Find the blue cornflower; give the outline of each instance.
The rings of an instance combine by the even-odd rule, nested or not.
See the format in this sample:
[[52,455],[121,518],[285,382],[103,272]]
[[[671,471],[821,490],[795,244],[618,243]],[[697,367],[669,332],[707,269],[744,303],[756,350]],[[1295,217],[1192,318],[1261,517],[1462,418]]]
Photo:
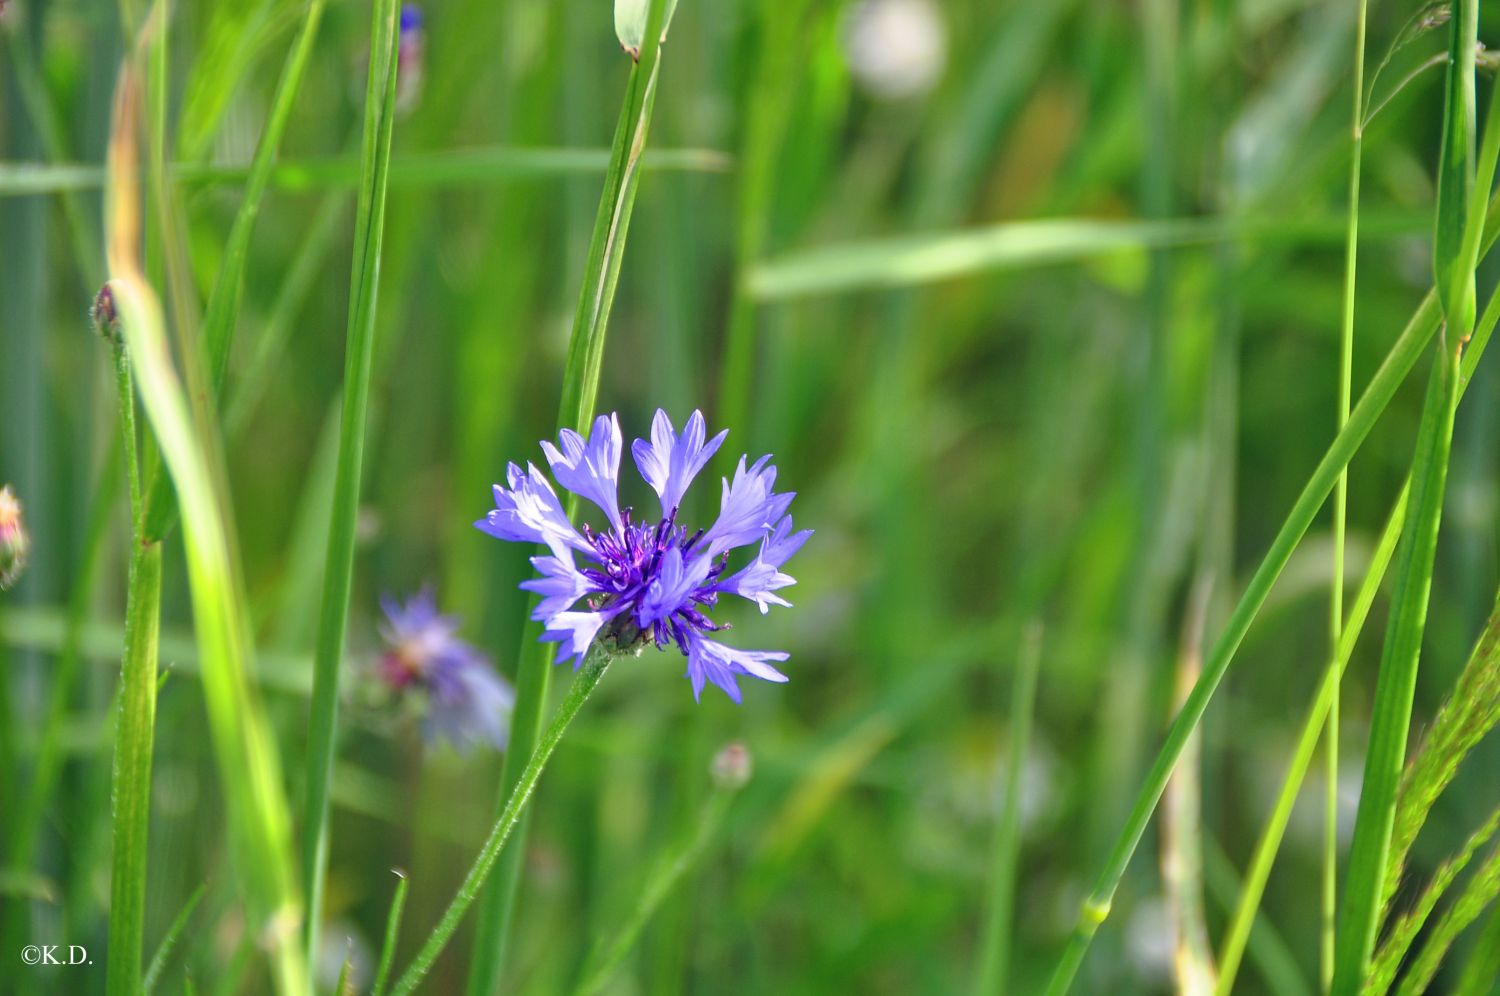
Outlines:
[[379,662],[380,675],[392,690],[403,693],[416,688],[426,692],[427,714],[423,731],[428,741],[445,740],[462,752],[476,742],[503,749],[507,740],[514,694],[510,685],[495,673],[487,659],[476,649],[457,637],[458,617],[439,614],[432,591],[424,588],[403,605],[388,597],[380,600],[386,619],[379,631],[387,647]]
[[[790,605],[776,592],[795,582],[780,569],[812,533],[795,530],[787,511],[794,494],[773,492],[777,472],[766,455],[750,465],[742,456],[732,479],[724,479],[719,517],[709,528],[692,531],[678,521],[682,499],[692,480],[721,446],[728,432],[706,439],[704,417],[695,410],[679,435],[667,415],[658,409],[649,441],[638,438],[630,449],[642,477],[660,498],[660,520],[634,522],[630,509],[619,507],[618,491],[622,441],[617,415],[598,417],[588,438],[564,429],[557,444],[541,443],[554,478],[566,489],[599,507],[608,525],[600,530],[573,527],[551,482],[533,465],[508,464],[506,486],[494,485],[495,508],[475,527],[503,540],[547,545],[551,554],[531,558],[541,575],[520,585],[542,597],[532,617],[546,624],[543,640],[561,643],[561,656],[577,666],[596,639],[621,652],[673,644],[687,657],[687,671],[696,699],[709,681],[739,703],[738,674],[781,683],[789,679],[770,664],[788,659],[785,652],[740,650],[706,637],[726,627],[706,615],[724,592],[755,602],[764,614],[771,605]],[[752,561],[726,577],[726,566],[733,550],[756,545]]]

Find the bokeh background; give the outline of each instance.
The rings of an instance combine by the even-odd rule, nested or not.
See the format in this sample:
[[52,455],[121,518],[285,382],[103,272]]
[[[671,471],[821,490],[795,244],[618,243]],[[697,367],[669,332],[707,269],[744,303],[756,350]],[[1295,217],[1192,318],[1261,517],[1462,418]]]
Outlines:
[[[565,992],[590,942],[633,908],[650,864],[690,834],[715,749],[738,738],[754,753],[755,773],[702,862],[668,900],[610,991],[620,993],[951,993],[971,987],[989,898],[1013,674],[1032,632],[1041,662],[1035,730],[1026,757],[1012,991],[1040,990],[1171,715],[1173,675],[1195,588],[1208,592],[1203,628],[1211,640],[1334,432],[1355,4],[1291,0],[998,3],[985,0],[682,0],[662,60],[659,98],[604,363],[599,405],[641,436],[655,407],[732,422],[726,451],[773,454],[812,540],[791,565],[793,610],[731,612],[739,645],[790,649],[789,685],[747,687],[743,707],[709,689],[695,706],[678,656],[649,654],[614,668],[542,781],[507,977],[515,992]],[[396,128],[328,893],[330,959],[377,950],[397,866],[412,877],[401,964],[442,909],[490,822],[501,757],[428,749],[412,717],[376,703],[361,679],[377,651],[378,596],[430,585],[504,674],[515,666],[527,552],[472,530],[508,460],[535,459],[554,422],[566,342],[614,118],[628,69],[603,0],[434,0],[423,5],[426,44]],[[35,549],[25,580],[0,598],[0,825],[24,782],[116,427],[108,353],[90,330],[110,96],[123,50],[118,10],[97,0],[8,0],[0,27],[0,475],[23,499]],[[291,778],[299,778],[337,430],[368,9],[339,2],[328,9],[253,242],[225,405],[226,450],[263,683]],[[1325,516],[1294,558],[1207,715],[1201,774],[1207,922],[1218,938],[1326,655],[1331,550]],[[180,546],[168,544],[147,952],[200,881],[210,886],[168,985],[259,992],[264,976],[225,969],[246,957],[194,658]],[[191,265],[207,295],[301,3],[173,4],[168,103]],[[103,947],[108,890],[110,745],[128,543],[123,500],[115,502],[66,728],[67,763],[32,868],[0,867],[0,898],[10,930]],[[1378,112],[1366,137],[1354,376],[1356,396],[1430,283],[1430,224],[1441,110],[1441,29],[1415,37],[1373,81]],[[1478,633],[1495,591],[1498,378],[1483,365],[1461,409],[1416,715],[1430,718]],[[1315,766],[1270,888],[1240,987],[1247,992],[1315,991],[1320,778]],[[1171,944],[1151,832],[1090,955],[1080,992],[1168,992]],[[1409,465],[1422,389],[1414,375],[1351,465],[1349,571],[1356,578]],[[1416,868],[1429,871],[1490,810],[1500,757],[1492,742],[1467,766],[1417,846]],[[1344,826],[1351,827],[1379,640],[1367,635],[1344,684]],[[0,961],[0,990],[102,992],[102,976],[15,977]],[[1370,11],[1371,72],[1414,10],[1379,2]],[[460,991],[469,936],[463,932],[428,991]],[[1101,222],[1066,230],[1015,226],[1033,218]]]

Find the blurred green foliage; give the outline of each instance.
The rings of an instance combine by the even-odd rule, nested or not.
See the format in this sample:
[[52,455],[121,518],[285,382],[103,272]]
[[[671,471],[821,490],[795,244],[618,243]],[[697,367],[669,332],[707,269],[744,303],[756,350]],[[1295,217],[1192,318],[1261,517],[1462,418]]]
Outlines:
[[[568,734],[539,790],[507,971],[514,992],[566,992],[589,951],[635,911],[651,867],[708,795],[710,756],[731,738],[750,745],[756,773],[606,992],[942,994],[969,990],[978,966],[1014,676],[1028,624],[1045,629],[1024,787],[1009,992],[1039,991],[1170,716],[1174,657],[1194,576],[1212,575],[1211,639],[1335,431],[1353,2],[1182,0],[1132,4],[955,0],[682,2],[665,49],[651,139],[598,396],[638,436],[657,405],[721,422],[726,395],[746,398],[725,450],[773,453],[813,539],[794,563],[793,609],[743,619],[746,644],[789,648],[791,684],[749,688],[742,708],[710,693],[695,707],[675,654],[619,663]],[[413,723],[371,706],[360,686],[376,647],[376,597],[430,583],[505,673],[515,667],[526,553],[472,530],[508,460],[535,459],[557,411],[566,342],[618,100],[630,67],[602,2],[438,0],[427,5],[422,84],[396,123],[333,816],[323,985],[331,986],[352,943],[356,977],[372,978],[400,866],[411,881],[395,965],[405,965],[450,897],[491,821],[501,758],[426,750]],[[100,167],[123,40],[120,11],[96,0],[8,1],[0,19],[0,471],[23,502],[32,543],[28,572],[0,602],[0,842],[30,778],[99,484],[117,453],[110,357],[86,321],[101,272]],[[329,6],[287,126],[283,159],[252,237],[227,380],[226,458],[262,682],[288,776],[299,780],[335,451],[369,10],[364,5]],[[166,547],[145,956],[207,882],[157,991],[264,992],[270,981],[243,932],[195,661],[180,537]],[[31,867],[0,861],[0,990],[102,992],[103,969],[21,973],[11,959],[23,943],[106,945],[109,771],[128,532],[118,501],[60,741],[66,759]],[[1304,540],[1204,721],[1202,788],[1210,937],[1217,939],[1327,654],[1328,535]],[[302,3],[171,6],[168,111],[196,303],[207,301]],[[1417,32],[1374,74],[1412,12],[1377,2],[1370,10],[1371,91],[1379,110],[1366,132],[1354,363],[1355,397],[1431,283],[1432,215],[1440,133],[1442,30]],[[1414,716],[1426,726],[1466,658],[1495,593],[1500,379],[1483,364],[1459,411]],[[1279,993],[1317,978],[1320,794],[1315,773],[1293,818],[1239,986]],[[1093,947],[1077,992],[1167,992],[1171,955],[1152,832]],[[1348,568],[1357,577],[1408,469],[1428,361],[1423,361],[1350,466]],[[1494,809],[1500,747],[1487,742],[1437,803],[1408,861],[1422,880]],[[1345,827],[1351,827],[1379,651],[1367,634],[1344,679]],[[458,992],[466,976],[468,931],[437,964],[430,992]],[[732,320],[748,350],[723,383]],[[1485,10],[1479,38],[1496,39],[1500,21]]]

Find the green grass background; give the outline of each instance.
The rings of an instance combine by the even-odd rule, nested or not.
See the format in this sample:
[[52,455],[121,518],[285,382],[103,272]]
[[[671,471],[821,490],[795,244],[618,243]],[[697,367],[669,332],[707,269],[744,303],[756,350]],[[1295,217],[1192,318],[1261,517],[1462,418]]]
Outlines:
[[[1335,431],[1355,4],[1274,0],[1101,3],[941,0],[946,66],[930,94],[878,100],[851,75],[845,32],[854,4],[819,0],[682,2],[664,49],[655,118],[603,366],[598,405],[640,436],[656,406],[731,421],[726,451],[774,452],[799,525],[818,532],[792,565],[791,611],[730,610],[738,646],[790,649],[788,686],[754,686],[738,708],[710,689],[695,706],[675,654],[615,665],[542,779],[505,977],[516,992],[566,992],[591,944],[634,910],[653,860],[689,835],[718,746],[741,738],[755,755],[755,776],[611,985],[615,993],[942,993],[968,991],[978,970],[1016,671],[1029,625],[1041,625],[1036,715],[1027,755],[1009,992],[1040,991],[1171,716],[1172,664],[1195,576],[1212,578],[1206,630],[1213,637]],[[556,412],[568,335],[617,106],[629,69],[602,1],[458,0],[431,3],[421,97],[395,124],[323,930],[336,972],[347,937],[377,956],[399,866],[411,879],[397,965],[405,965],[450,897],[491,821],[501,758],[425,751],[412,724],[367,705],[357,678],[376,650],[376,597],[430,583],[504,673],[515,667],[527,552],[472,530],[508,460],[537,459]],[[0,601],[0,840],[33,773],[71,600],[81,583],[92,502],[118,453],[110,353],[89,330],[86,311],[103,274],[100,169],[123,42],[120,11],[95,0],[9,1],[0,51],[0,475],[24,501],[34,552],[24,581]],[[336,444],[369,9],[339,2],[327,9],[251,244],[226,388],[225,453],[261,684],[297,804]],[[112,699],[122,638],[128,530],[122,496],[114,503],[62,732],[63,764],[30,868],[0,863],[0,992],[102,992],[103,968],[27,973],[15,959],[26,942],[107,946]],[[180,536],[167,542],[145,931],[147,957],[201,882],[208,886],[158,991],[265,992],[270,979],[246,942],[200,690]],[[1326,656],[1331,540],[1326,513],[1298,550],[1205,718],[1202,781],[1209,935],[1217,939]],[[168,130],[196,299],[207,300],[284,57],[303,5],[260,0],[238,6],[183,2],[169,10]],[[1431,224],[1442,117],[1442,69],[1425,70],[1382,107],[1365,136],[1354,372],[1356,397],[1431,282]],[[1495,591],[1500,380],[1483,363],[1459,411],[1414,720],[1430,721],[1481,627]],[[1271,881],[1240,987],[1250,993],[1316,989],[1321,804],[1315,769]],[[1089,956],[1078,992],[1169,991],[1155,830],[1151,831]],[[1350,466],[1348,567],[1356,580],[1412,459],[1425,358]],[[1438,805],[1413,855],[1423,878],[1494,808],[1500,751],[1486,743]],[[1367,635],[1344,679],[1344,827],[1351,827],[1380,651]],[[1405,47],[1373,85],[1377,104],[1447,39],[1439,29]],[[1368,64],[1374,67],[1412,11],[1372,4]],[[428,991],[460,991],[471,941],[466,929],[438,966]],[[718,488],[705,479],[695,514],[711,515]]]

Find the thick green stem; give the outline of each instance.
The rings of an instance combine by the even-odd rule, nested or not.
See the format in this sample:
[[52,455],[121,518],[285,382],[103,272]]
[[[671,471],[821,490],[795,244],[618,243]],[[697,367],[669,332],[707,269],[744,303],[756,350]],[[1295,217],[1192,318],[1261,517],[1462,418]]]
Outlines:
[[601,679],[612,660],[612,655],[596,643],[585,659],[554,719],[532,753],[502,812],[454,897],[426,942],[392,990],[394,996],[406,996],[416,989],[441,953],[479,893],[496,860],[526,810],[541,774],[574,717]]
[[371,31],[371,57],[367,85],[362,154],[364,181],[360,189],[352,267],[342,412],[333,504],[330,515],[322,599],[314,661],[314,685],[309,717],[301,881],[309,905],[303,933],[308,960],[316,958],[323,883],[329,848],[328,815],[338,717],[339,674],[345,647],[373,350],[380,255],[384,228],[387,179],[395,110],[397,28],[395,0],[375,0]]
[[[594,413],[608,325],[640,175],[640,169],[653,111],[661,45],[646,44],[631,72],[614,137],[589,249],[572,330],[559,408],[558,426],[585,430]],[[533,620],[523,627],[516,671],[516,701],[512,716],[510,745],[503,764],[497,806],[506,809],[523,774],[522,765],[535,746],[549,692],[553,647],[539,642],[543,627]],[[481,902],[476,931],[478,937],[468,979],[468,996],[489,996],[498,989],[521,866],[521,847],[508,853]],[[665,0],[651,0],[643,38],[658,39],[665,16]],[[576,498],[569,495],[567,507],[570,518],[576,510]],[[524,821],[518,830],[524,842],[526,827]]]
[[141,987],[147,872],[147,851],[150,811],[162,565],[161,544],[143,542],[141,534],[141,490],[137,458],[134,395],[127,354],[118,344],[115,348],[120,429],[131,499],[132,529],[124,655],[122,663],[111,794],[113,827],[107,989],[111,996],[133,996]]

